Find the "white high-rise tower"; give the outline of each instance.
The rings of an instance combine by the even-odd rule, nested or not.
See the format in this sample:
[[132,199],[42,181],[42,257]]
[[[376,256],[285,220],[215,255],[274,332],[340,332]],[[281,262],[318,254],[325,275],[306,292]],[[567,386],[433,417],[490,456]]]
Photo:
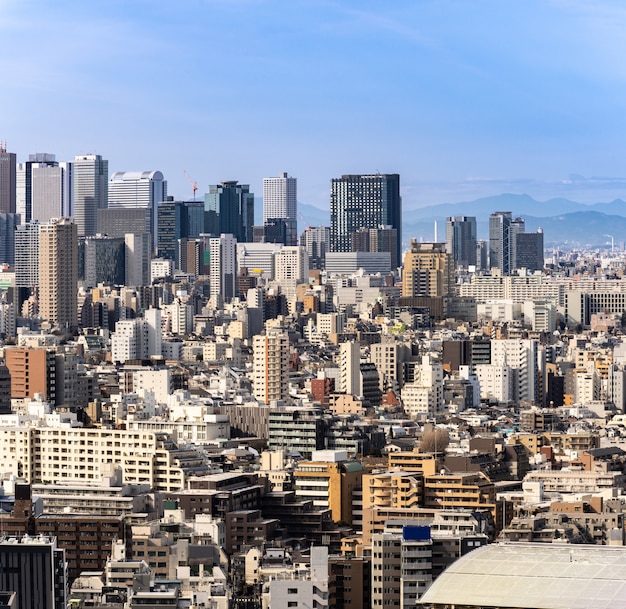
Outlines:
[[105,209],[107,205],[108,179],[108,160],[103,160],[100,155],[77,155],[73,163],[74,193],[74,200],[73,217],[78,229],[78,236],[85,236],[97,234],[97,215],[98,209]]
[[287,241],[286,245],[297,245],[297,179],[289,176],[285,171],[280,177],[263,178],[263,220],[264,224],[270,219],[285,219],[287,226]]
[[108,186],[108,209],[122,208],[127,209],[145,209],[148,218],[152,236],[153,250],[157,245],[157,217],[159,204],[167,199],[167,182],[160,171],[144,171],[142,172],[117,172],[113,174]]

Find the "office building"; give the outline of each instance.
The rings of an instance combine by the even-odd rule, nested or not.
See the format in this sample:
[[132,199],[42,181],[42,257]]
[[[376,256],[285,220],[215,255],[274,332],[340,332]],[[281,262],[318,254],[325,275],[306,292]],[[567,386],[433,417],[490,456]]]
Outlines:
[[543,269],[543,233],[540,228],[537,233],[525,233],[525,222],[523,218],[512,218],[511,212],[496,212],[490,215],[489,224],[489,263],[491,268],[499,269],[502,274],[510,274],[522,268],[532,271]]
[[[158,235],[158,206],[167,199],[167,183],[160,171],[145,171],[141,172],[117,172],[112,175],[108,187],[108,209],[142,209],[145,213],[150,235],[152,236],[153,243],[152,248],[156,250]],[[102,232],[100,226],[98,231]]]
[[100,235],[81,238],[78,244],[78,278],[85,288],[95,287],[99,284],[125,285],[125,243],[123,238],[116,238]]
[[8,264],[13,266],[15,262],[15,234],[16,228],[19,223],[19,215],[12,213],[6,213],[0,212],[0,264]]
[[100,155],[91,154],[76,156],[73,162],[73,217],[76,224],[79,236],[95,235],[98,231],[97,226],[98,210],[107,208],[108,196],[108,161],[103,159]]
[[510,271],[510,227],[512,220],[512,216],[511,212],[495,212],[490,215],[489,222],[489,264],[491,268],[499,269],[502,274],[508,274]]
[[[283,243],[286,245],[297,245],[297,179],[293,177],[289,177],[285,171],[280,177],[264,178],[263,183],[263,222],[266,227],[270,220],[274,220],[283,219],[286,232],[286,239]],[[266,241],[269,241],[266,236]]]
[[72,189],[72,163],[58,163],[55,159],[55,155],[47,153],[38,153],[29,155],[29,161],[17,164],[16,177],[16,211],[20,215],[22,223],[37,221],[41,223],[47,222],[52,218],[70,214]]
[[145,286],[150,285],[151,237],[149,233],[127,233],[124,238],[125,244],[125,285],[132,286]]
[[174,260],[177,269],[180,265],[178,244],[181,239],[196,239],[204,232],[204,206],[202,202],[188,201],[177,201],[169,200],[159,205],[157,215],[157,246],[158,256],[165,259]]
[[77,325],[78,242],[77,235],[77,225],[69,218],[52,219],[49,223],[40,225],[39,230],[39,308],[40,316],[54,326],[60,328],[71,328]]
[[[291,245],[295,241],[293,237],[293,227],[290,225],[289,220],[282,218],[269,218],[264,222],[262,240],[257,240],[253,233],[253,242],[278,243],[285,245]],[[254,227],[255,231],[258,227]]]
[[539,271],[543,270],[544,266],[544,245],[543,232],[540,228],[537,232],[531,233],[522,232],[515,235],[515,256],[513,266],[514,269],[525,269],[530,272]]
[[322,270],[325,268],[325,257],[327,252],[330,251],[330,228],[326,226],[320,226],[318,227],[307,227],[301,236],[301,244],[306,250],[309,257],[309,268],[313,269]]
[[210,259],[209,265],[210,287],[210,296],[218,301],[219,303],[230,302],[236,294],[236,287],[237,267],[236,263],[237,239],[231,234],[221,234],[220,237],[208,238],[208,247]]
[[401,200],[398,174],[378,174],[374,175],[345,175],[331,181],[330,209],[331,213],[330,244],[332,252],[351,252],[351,235],[362,228],[369,228],[389,227],[397,230],[396,260],[401,260]]
[[0,591],[15,592],[16,604],[12,605],[17,609],[66,609],[68,601],[68,590],[67,567],[64,550],[57,547],[56,539],[42,536],[34,537],[26,536],[0,539]]
[[286,280],[293,280],[298,283],[306,282],[308,279],[308,257],[304,248],[299,246],[284,247],[274,253],[274,277],[277,282],[283,282]]
[[15,153],[8,152],[6,148],[6,143],[0,141],[0,213],[16,213],[16,157]]
[[139,208],[131,208],[117,207],[110,209],[102,209],[98,210],[98,233],[104,235],[115,238],[124,238],[125,235],[130,233],[137,234],[150,234],[151,226],[151,218],[148,217],[145,209]]
[[212,235],[227,234],[232,234],[238,242],[253,242],[254,212],[254,194],[250,192],[249,185],[240,184],[236,181],[225,181],[218,185],[210,185],[209,193],[205,194],[205,219],[204,232]]
[[268,243],[237,243],[237,256],[238,274],[242,268],[247,268],[249,273],[263,280],[270,280],[274,279],[275,273],[275,254],[283,247],[282,244]]
[[325,256],[325,269],[328,275],[337,274],[354,274],[362,268],[365,274],[375,274],[388,275],[391,271],[391,254],[388,252],[327,252]]
[[287,333],[279,331],[271,331],[264,335],[253,336],[253,375],[252,380],[254,396],[258,401],[268,405],[273,401],[282,401],[288,399],[288,376],[289,370],[288,365],[290,352],[289,339]]
[[454,285],[454,271],[451,254],[447,252],[444,244],[438,243],[419,243],[412,239],[409,251],[405,255],[402,279],[402,296],[411,298],[420,297],[443,297],[450,294]]
[[446,251],[451,254],[455,267],[459,266],[465,268],[472,265],[476,265],[477,259],[477,230],[475,217],[459,216],[461,217],[448,217],[446,221]]

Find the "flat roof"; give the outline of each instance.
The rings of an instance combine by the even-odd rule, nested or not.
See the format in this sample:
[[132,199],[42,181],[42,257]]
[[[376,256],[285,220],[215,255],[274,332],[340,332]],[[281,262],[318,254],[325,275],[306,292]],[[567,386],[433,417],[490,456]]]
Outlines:
[[514,543],[500,543],[483,546],[462,557],[454,563],[433,583],[420,600],[420,604],[549,609],[626,609],[626,548],[572,544]]

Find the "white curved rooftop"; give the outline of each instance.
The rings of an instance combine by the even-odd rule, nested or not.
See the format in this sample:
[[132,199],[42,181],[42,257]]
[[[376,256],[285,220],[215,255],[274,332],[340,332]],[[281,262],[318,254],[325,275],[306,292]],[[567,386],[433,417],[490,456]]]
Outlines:
[[618,547],[583,545],[527,543],[506,543],[486,545],[463,556],[442,573],[421,598],[419,604],[549,609],[626,609],[626,547]]

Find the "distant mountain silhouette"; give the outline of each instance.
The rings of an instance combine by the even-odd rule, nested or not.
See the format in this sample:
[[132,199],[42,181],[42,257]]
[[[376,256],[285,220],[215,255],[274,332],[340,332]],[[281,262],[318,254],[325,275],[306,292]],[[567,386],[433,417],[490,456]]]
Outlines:
[[[620,199],[592,204],[584,204],[563,198],[555,198],[545,201],[539,201],[526,194],[505,193],[497,196],[486,197],[471,201],[448,204],[441,204],[411,209],[403,209],[403,242],[406,247],[412,238],[428,242],[435,238],[435,222],[437,222],[437,241],[445,241],[445,219],[450,216],[477,216],[478,239],[488,239],[488,216],[495,211],[511,211],[514,217],[521,216],[526,220],[526,231],[536,231],[540,226],[544,232],[544,242],[546,246],[589,247],[606,247],[612,239],[606,235],[613,235],[616,247],[626,239],[626,202]],[[309,226],[330,226],[330,211],[299,202],[298,209]],[[299,218],[299,232],[305,229]]]

